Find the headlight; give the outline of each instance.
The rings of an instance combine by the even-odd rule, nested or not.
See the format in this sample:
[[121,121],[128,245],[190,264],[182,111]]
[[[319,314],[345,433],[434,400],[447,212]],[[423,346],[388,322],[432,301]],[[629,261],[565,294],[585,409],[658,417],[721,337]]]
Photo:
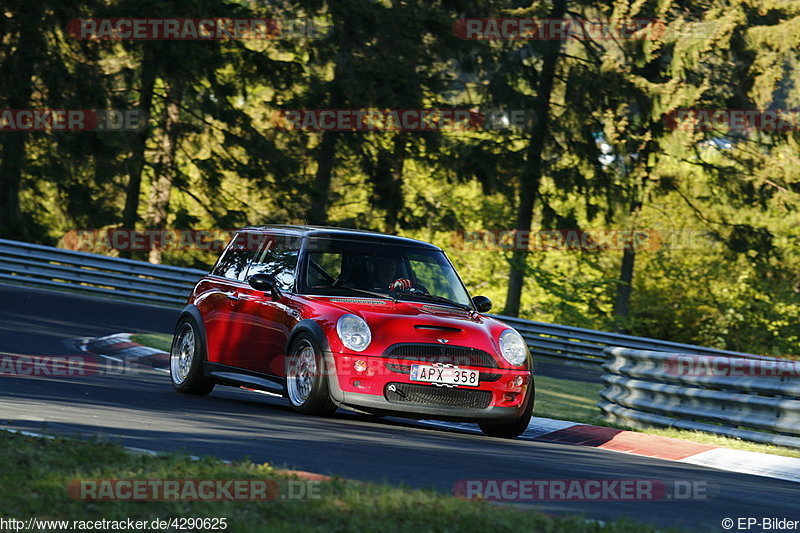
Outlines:
[[371,342],[371,332],[366,322],[361,318],[352,314],[345,314],[338,320],[336,329],[340,339],[346,348],[358,352],[365,350]]
[[511,364],[517,366],[523,365],[527,359],[528,351],[527,345],[521,335],[516,330],[508,329],[501,333],[499,340],[499,344],[502,356]]

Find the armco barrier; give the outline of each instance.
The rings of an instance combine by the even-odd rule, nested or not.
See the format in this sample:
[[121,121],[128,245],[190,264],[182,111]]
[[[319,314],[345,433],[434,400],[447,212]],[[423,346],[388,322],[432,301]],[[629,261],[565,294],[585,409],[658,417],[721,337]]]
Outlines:
[[71,251],[45,246],[0,239],[0,281],[5,281],[43,287],[67,288],[74,291],[97,295],[114,296],[142,302],[178,305],[185,303],[194,285],[205,272],[200,270],[161,265],[88,253]]
[[722,350],[628,335],[533,321],[500,315],[492,315],[507,323],[520,332],[534,355],[550,357],[600,365],[604,362],[606,357],[604,350],[609,347],[623,347],[636,349],[706,355],[714,355],[762,359],[759,355]]
[[[8,240],[0,240],[0,281],[52,288],[63,288],[95,295],[114,296],[142,302],[182,306],[193,286],[207,272],[200,270],[160,265]],[[544,356],[599,365],[605,360],[603,350],[610,346],[621,346],[638,349],[757,358],[758,356],[632,336],[495,315],[499,319],[517,329],[525,339],[535,357]]]
[[[610,420],[627,425],[667,427],[703,431],[756,442],[800,448],[800,380],[797,373],[800,368],[800,362],[764,358],[756,363],[752,358],[724,358],[717,355],[702,362],[703,356],[638,350],[616,347],[605,349],[608,359],[603,366],[605,388],[601,393],[602,400],[597,404]],[[694,361],[695,365],[680,365],[681,360],[685,363]]]

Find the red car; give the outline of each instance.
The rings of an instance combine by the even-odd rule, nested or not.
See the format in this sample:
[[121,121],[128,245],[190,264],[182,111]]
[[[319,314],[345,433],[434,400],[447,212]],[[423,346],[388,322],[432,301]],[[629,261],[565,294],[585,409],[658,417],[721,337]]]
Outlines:
[[442,249],[425,242],[364,231],[306,226],[261,226],[241,229],[224,250],[210,274],[199,280],[177,322],[170,357],[171,380],[178,392],[205,395],[218,384],[263,390],[284,395],[298,412],[320,415],[330,414],[339,407],[374,415],[476,422],[487,436],[518,437],[529,425],[534,402],[534,386],[530,353],[522,337],[514,329],[484,314],[492,307],[488,297],[471,297]]

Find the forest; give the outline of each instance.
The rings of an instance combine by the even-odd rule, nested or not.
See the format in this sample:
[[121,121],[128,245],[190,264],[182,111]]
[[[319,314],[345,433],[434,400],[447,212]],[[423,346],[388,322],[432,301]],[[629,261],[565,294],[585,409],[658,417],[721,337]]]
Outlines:
[[[314,224],[373,230],[425,240],[445,249],[472,294],[491,297],[495,313],[767,355],[788,356],[800,353],[800,133],[800,3],[795,0],[301,0],[5,0],[0,8],[0,238],[74,248],[79,232],[190,230],[218,235],[251,224]],[[115,248],[98,238],[90,251],[173,265],[209,268],[219,252],[192,245],[135,250]],[[75,116],[58,110],[97,110]]]

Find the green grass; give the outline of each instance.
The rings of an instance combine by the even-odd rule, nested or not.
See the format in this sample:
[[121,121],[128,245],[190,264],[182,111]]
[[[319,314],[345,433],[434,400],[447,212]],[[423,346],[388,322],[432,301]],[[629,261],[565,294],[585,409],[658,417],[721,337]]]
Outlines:
[[168,353],[171,351],[172,335],[164,334],[133,334],[131,337],[131,341],[146,346],[161,350]]
[[[570,380],[557,379],[536,375],[536,395],[535,416],[624,429],[650,434],[694,441],[699,443],[735,449],[793,457],[800,457],[800,450],[751,442],[709,433],[668,428],[637,428],[615,424],[604,419],[602,413],[595,405],[600,398],[599,393],[604,385]],[[133,341],[169,352],[172,336],[163,334],[141,334],[132,336]]]
[[229,532],[318,532],[343,531],[375,532],[407,531],[418,532],[481,531],[550,531],[632,533],[656,531],[651,527],[626,521],[601,524],[578,517],[552,517],[539,513],[474,501],[467,501],[432,491],[346,481],[334,479],[321,485],[319,499],[283,501],[172,502],[82,501],[68,498],[67,487],[71,481],[114,479],[156,480],[161,479],[225,480],[261,479],[285,482],[290,477],[267,464],[255,464],[248,461],[228,464],[214,458],[191,459],[186,455],[170,454],[155,456],[132,454],[115,444],[61,439],[50,439],[0,432],[0,464],[4,465],[0,477],[0,516],[26,520],[31,517],[54,520],[146,520],[176,518],[227,518]]

